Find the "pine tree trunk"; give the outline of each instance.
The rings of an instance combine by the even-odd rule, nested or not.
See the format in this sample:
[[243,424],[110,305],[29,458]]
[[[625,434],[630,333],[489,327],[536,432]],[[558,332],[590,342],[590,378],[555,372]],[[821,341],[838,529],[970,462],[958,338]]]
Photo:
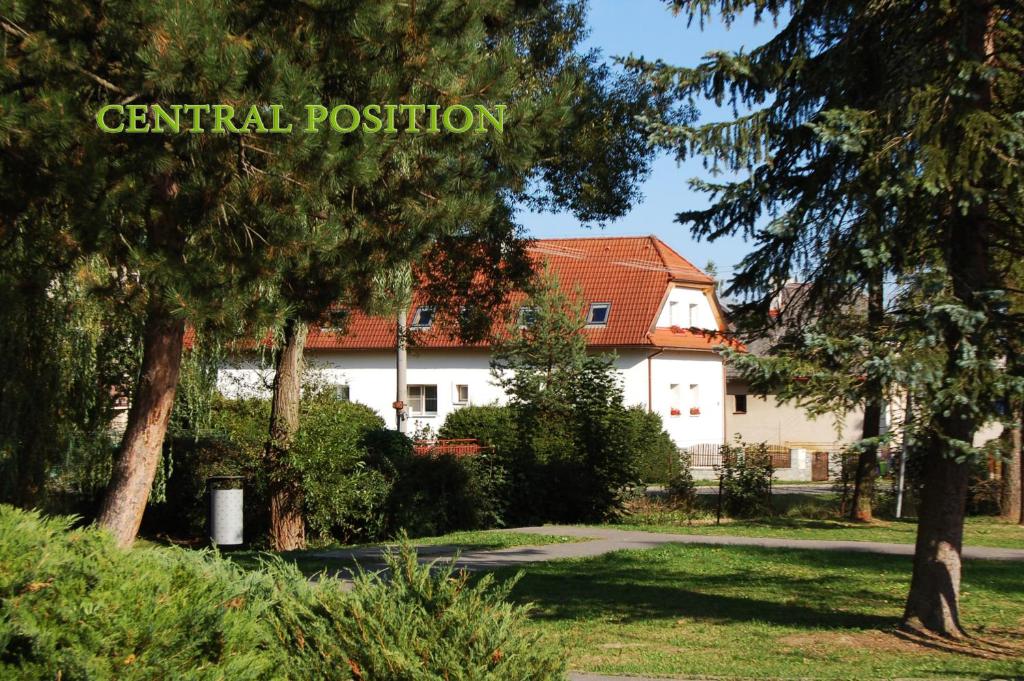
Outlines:
[[[864,447],[859,454],[856,468],[854,489],[850,511],[850,518],[855,521],[864,522],[869,522],[873,520],[873,500],[878,462],[877,451],[877,445],[872,444]],[[866,440],[876,438],[880,435],[881,427],[882,403],[876,398],[869,401],[865,408],[862,438]]]
[[1022,475],[1024,471],[1022,467],[1022,435],[1019,420],[1020,414],[1018,409],[1014,416],[1019,422],[1009,432],[1009,453],[1002,463],[1003,477],[1003,484],[1001,500],[1001,512],[1003,517],[1009,521],[1024,524],[1024,499],[1022,499]]
[[[878,461],[878,448],[876,442],[864,446],[858,457],[852,501],[850,509],[850,518],[855,521],[870,522],[873,518],[873,501]],[[872,380],[867,385],[862,440],[874,440],[880,436],[884,403],[883,386],[877,381]],[[876,336],[879,326],[884,323],[884,292],[881,270],[872,271],[868,287],[868,310],[867,319],[869,336]]]
[[926,630],[958,639],[965,634],[959,623],[959,599],[963,521],[968,485],[968,472],[966,463],[958,463],[946,454],[937,443],[934,443],[925,463],[926,470],[919,510],[919,524],[915,551],[912,581],[903,619],[903,625],[916,630]]
[[269,439],[267,443],[265,455],[270,483],[270,535],[272,549],[280,551],[303,549],[306,543],[301,482],[290,468],[287,460],[290,444],[299,426],[299,414],[301,391],[302,358],[307,332],[306,325],[296,320],[289,320],[285,325],[283,342],[276,355]]
[[184,320],[175,319],[161,303],[155,302],[149,306],[143,333],[143,357],[139,378],[129,411],[128,421],[109,485],[97,521],[98,525],[112,532],[120,546],[126,547],[132,544],[139,529],[157,469],[177,387],[182,355],[185,326]]

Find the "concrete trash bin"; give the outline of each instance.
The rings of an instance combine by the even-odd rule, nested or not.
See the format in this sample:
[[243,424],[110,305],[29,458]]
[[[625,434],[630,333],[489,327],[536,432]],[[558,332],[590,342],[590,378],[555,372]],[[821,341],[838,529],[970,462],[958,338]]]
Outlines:
[[210,498],[209,523],[209,532],[212,543],[218,546],[237,546],[243,544],[243,499],[242,478],[235,476],[217,476],[207,479]]

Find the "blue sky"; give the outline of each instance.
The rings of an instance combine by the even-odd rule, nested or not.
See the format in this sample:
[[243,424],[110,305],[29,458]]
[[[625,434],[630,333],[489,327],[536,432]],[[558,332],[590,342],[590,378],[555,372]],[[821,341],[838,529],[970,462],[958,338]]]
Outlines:
[[[713,243],[696,241],[689,235],[689,228],[675,222],[675,214],[682,210],[707,206],[707,198],[688,189],[687,179],[706,175],[699,159],[691,159],[680,166],[673,158],[663,155],[654,162],[651,174],[643,186],[643,199],[625,216],[601,229],[584,227],[569,213],[544,214],[522,213],[520,218],[530,235],[538,237],[637,235],[655,234],[701,268],[710,260],[715,262],[721,278],[729,278],[732,268],[751,248],[740,238],[721,239]],[[718,49],[753,48],[769,38],[777,31],[770,21],[755,26],[751,16],[742,16],[727,29],[719,22],[705,23],[703,30],[695,23],[688,28],[685,16],[673,16],[661,0],[591,0],[589,23],[591,31],[586,46],[600,49],[606,57],[634,55],[678,65],[695,65],[706,52]],[[726,116],[709,103],[701,109],[702,120],[716,120]]]

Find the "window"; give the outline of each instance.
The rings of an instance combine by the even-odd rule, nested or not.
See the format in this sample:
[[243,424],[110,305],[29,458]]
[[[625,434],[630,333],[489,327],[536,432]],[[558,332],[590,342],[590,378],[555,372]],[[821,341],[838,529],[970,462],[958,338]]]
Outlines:
[[429,328],[431,325],[434,311],[432,307],[421,306],[415,309],[411,324],[411,328]]
[[346,402],[350,401],[350,389],[348,385],[337,385],[335,388],[337,397],[341,400]]
[[468,404],[469,400],[469,386],[464,384],[456,384],[454,392],[454,402],[457,404]]
[[699,384],[689,384],[689,391],[690,407],[689,412],[691,416],[700,416],[700,399]]
[[679,326],[679,303],[675,301],[671,301],[668,303],[669,307],[669,326]]
[[610,310],[610,303],[592,303],[589,308],[586,320],[587,326],[603,326],[607,324]]
[[735,400],[734,409],[734,413],[739,414],[747,414],[747,394],[737,394],[733,396]]
[[698,313],[698,305],[692,302],[689,306],[689,327],[697,327]]
[[410,414],[414,416],[423,416],[436,415],[437,411],[437,385],[410,385],[408,388],[408,403]]
[[518,323],[520,328],[524,328],[532,326],[535,322],[536,318],[536,312],[534,308],[528,307],[521,307],[519,313]]
[[680,384],[670,384],[669,388],[670,410],[670,416],[679,416],[681,413],[681,408],[680,401],[681,403]]

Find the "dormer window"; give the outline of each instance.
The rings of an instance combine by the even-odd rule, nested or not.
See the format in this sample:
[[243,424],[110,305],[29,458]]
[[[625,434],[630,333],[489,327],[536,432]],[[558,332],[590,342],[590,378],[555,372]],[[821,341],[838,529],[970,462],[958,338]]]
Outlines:
[[429,328],[431,325],[434,311],[432,307],[424,306],[416,308],[412,320],[411,327],[421,329]]
[[592,303],[589,307],[586,320],[587,326],[604,326],[607,324],[610,310],[610,303]]
[[519,313],[518,322],[519,328],[527,328],[533,326],[536,320],[536,309],[529,307],[521,307]]

